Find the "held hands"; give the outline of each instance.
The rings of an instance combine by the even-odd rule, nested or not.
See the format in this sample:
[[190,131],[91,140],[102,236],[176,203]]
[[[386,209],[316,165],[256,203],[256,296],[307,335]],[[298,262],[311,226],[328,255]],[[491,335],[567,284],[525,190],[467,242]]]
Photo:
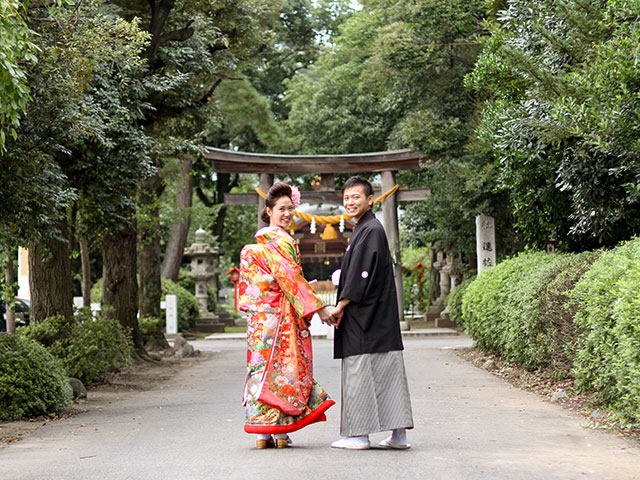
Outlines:
[[331,315],[332,313],[333,321],[332,325],[338,328],[342,320],[344,313],[343,307],[339,304],[332,310]]
[[343,297],[338,303],[334,309],[332,310],[331,314],[334,320],[333,325],[338,329],[344,315],[344,308],[352,301]]
[[329,311],[327,307],[323,308],[317,312],[322,322],[323,323],[330,326],[334,325],[335,320],[333,316]]
[[341,299],[337,305],[330,313],[326,306],[318,312],[319,315],[322,322],[330,326],[334,326],[338,328],[343,318],[344,314],[344,308],[350,303],[350,299]]

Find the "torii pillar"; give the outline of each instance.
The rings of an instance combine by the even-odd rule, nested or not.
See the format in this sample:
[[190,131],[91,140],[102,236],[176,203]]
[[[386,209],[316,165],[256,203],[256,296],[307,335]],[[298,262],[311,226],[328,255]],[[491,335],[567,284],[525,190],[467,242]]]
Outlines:
[[[268,193],[274,182],[274,175],[269,173],[261,173],[260,176],[259,186],[260,190],[266,194]],[[258,200],[259,204],[258,211],[258,230],[269,225],[263,221],[261,215],[266,203],[265,197],[259,196]]]
[[[404,321],[404,301],[400,244],[397,209],[398,207],[397,195],[395,194],[387,198],[382,204],[384,227],[392,257],[395,284],[397,295],[398,309],[400,321]],[[382,191],[386,192],[390,190],[396,185],[395,176],[395,172],[391,171],[383,171],[381,174],[381,183]]]

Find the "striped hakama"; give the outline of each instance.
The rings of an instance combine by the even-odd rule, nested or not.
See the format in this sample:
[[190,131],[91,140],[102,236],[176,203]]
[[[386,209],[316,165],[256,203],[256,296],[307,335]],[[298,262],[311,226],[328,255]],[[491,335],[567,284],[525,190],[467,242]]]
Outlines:
[[402,428],[413,428],[412,411],[402,351],[389,351],[391,352],[365,354],[349,356],[342,359],[341,435],[344,437],[365,435],[377,432]]

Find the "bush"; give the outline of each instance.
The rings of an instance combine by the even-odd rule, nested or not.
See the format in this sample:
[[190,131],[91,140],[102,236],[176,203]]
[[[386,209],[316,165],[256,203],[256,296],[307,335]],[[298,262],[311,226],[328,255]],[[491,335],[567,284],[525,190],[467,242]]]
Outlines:
[[449,310],[450,318],[460,324],[462,320],[462,300],[464,292],[471,283],[476,277],[475,275],[470,275],[469,277],[464,279],[462,283],[454,288],[447,296],[445,299],[445,305]]
[[42,345],[17,335],[1,334],[0,339],[0,420],[16,420],[20,418],[54,414],[71,403],[71,390],[63,368],[59,360],[49,353]]
[[463,295],[462,316],[464,326],[480,347],[501,355],[508,361],[515,362],[529,369],[533,369],[549,366],[557,355],[558,344],[550,341],[554,334],[553,324],[541,316],[543,301],[548,294],[548,289],[557,275],[579,261],[579,256],[570,254],[558,254],[550,255],[544,252],[527,252],[502,262],[491,269],[480,274],[467,288]]
[[[162,293],[164,297],[168,294],[173,294],[177,295],[178,309],[178,327],[180,331],[189,330],[194,327],[199,317],[199,303],[194,294],[180,285],[168,279],[162,278]],[[101,302],[102,288],[102,279],[98,279],[92,288],[91,293],[92,302]]]
[[177,295],[178,309],[178,327],[180,331],[189,330],[194,327],[199,317],[199,303],[195,295],[191,293],[176,283],[168,279],[162,278],[162,289],[163,295],[172,294]]
[[99,314],[94,320],[88,311],[82,311],[70,322],[60,315],[47,318],[43,321],[20,329],[20,335],[38,342],[46,347],[52,355],[60,359],[68,375],[79,379],[86,384],[91,384],[103,378],[108,373],[116,371],[130,363],[133,349],[127,331],[118,321],[105,315]]
[[[593,390],[604,404],[611,407],[626,421],[640,422],[640,294],[640,239],[635,239],[607,252],[587,252],[577,255],[564,254],[524,253],[503,262],[478,276],[467,288],[462,297],[463,324],[479,346],[527,368],[554,367],[556,372],[573,372],[577,391]],[[456,302],[452,298],[450,308]]]
[[541,299],[539,313],[540,323],[545,329],[544,341],[548,343],[547,349],[548,355],[544,363],[564,372],[565,376],[569,375],[575,355],[575,343],[578,335],[574,320],[577,307],[569,298],[569,294],[577,282],[599,256],[601,251],[595,252],[585,252],[575,256],[572,261],[561,270],[545,287],[544,294]]
[[191,275],[191,271],[185,268],[180,268],[178,280],[176,283],[185,289],[189,292],[195,292],[195,278]]
[[164,322],[158,318],[154,317],[141,317],[138,321],[143,340],[143,344],[147,344],[151,339],[155,337],[155,333],[160,329],[164,329]]
[[581,390],[595,389],[603,402],[612,406],[626,418],[636,421],[640,419],[640,239],[634,239],[613,250],[603,253],[582,277],[570,294],[576,306],[575,322],[579,330],[579,336],[574,364],[577,388]]

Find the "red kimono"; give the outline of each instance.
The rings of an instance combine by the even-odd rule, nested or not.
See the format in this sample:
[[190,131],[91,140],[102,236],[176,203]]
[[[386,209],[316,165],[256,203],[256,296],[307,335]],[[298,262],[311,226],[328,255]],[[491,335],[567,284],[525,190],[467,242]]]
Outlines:
[[240,309],[247,313],[248,332],[247,371],[243,403],[246,408],[245,432],[271,434],[292,432],[314,422],[326,420],[324,412],[335,403],[313,379],[311,336],[308,329],[312,314],[325,306],[303,276],[299,260],[299,250],[295,241],[284,229],[277,227],[266,227],[256,233],[257,244],[246,245],[241,253]]

